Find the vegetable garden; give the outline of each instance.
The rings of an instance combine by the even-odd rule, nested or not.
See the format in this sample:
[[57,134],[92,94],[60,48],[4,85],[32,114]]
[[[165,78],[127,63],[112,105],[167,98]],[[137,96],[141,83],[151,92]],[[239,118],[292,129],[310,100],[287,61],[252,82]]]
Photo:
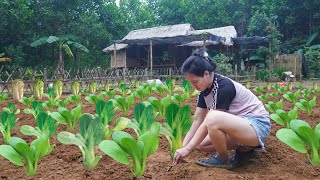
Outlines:
[[266,152],[259,153],[257,158],[245,165],[230,171],[224,169],[200,167],[193,162],[199,158],[210,156],[210,154],[196,151],[186,158],[185,162],[177,165],[173,164],[171,158],[175,151],[182,146],[182,139],[191,125],[196,105],[197,93],[186,80],[179,84],[174,81],[167,80],[163,85],[148,84],[137,81],[133,84],[129,85],[119,82],[116,88],[111,89],[109,84],[100,87],[94,82],[90,83],[89,87],[85,89],[80,89],[79,82],[73,82],[71,86],[71,94],[62,94],[62,82],[56,81],[45,93],[42,81],[35,81],[33,88],[33,95],[24,95],[19,87],[20,82],[15,80],[13,87],[16,91],[8,98],[7,94],[1,94],[0,149],[0,179],[38,179],[42,178],[55,179],[131,179],[135,177],[146,179],[180,179],[184,178],[197,179],[205,178],[218,179],[315,179],[320,177],[320,124],[320,105],[316,102],[320,97],[317,83],[290,83],[244,84],[249,88],[263,101],[271,115],[272,131],[266,142]]

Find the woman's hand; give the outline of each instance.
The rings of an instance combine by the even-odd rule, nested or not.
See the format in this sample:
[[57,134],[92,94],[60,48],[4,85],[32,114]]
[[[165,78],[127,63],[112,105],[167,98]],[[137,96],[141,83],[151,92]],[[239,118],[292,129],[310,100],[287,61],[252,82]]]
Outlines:
[[181,163],[184,157],[188,156],[190,153],[191,152],[188,148],[184,147],[183,148],[176,150],[175,155],[174,153],[173,163],[176,164]]

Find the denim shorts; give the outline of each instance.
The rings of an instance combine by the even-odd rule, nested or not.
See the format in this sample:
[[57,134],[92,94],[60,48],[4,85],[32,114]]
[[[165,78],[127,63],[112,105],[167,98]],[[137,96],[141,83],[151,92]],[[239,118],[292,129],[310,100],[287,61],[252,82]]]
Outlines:
[[259,142],[260,146],[256,147],[255,150],[261,151],[265,151],[265,148],[264,143],[268,136],[270,132],[271,127],[270,123],[270,119],[269,116],[240,116],[249,122],[250,124],[254,129],[258,137]]

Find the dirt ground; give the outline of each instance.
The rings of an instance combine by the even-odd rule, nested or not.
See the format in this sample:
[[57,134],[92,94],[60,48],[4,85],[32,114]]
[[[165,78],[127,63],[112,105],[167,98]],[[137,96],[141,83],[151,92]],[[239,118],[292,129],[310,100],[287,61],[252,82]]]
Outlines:
[[[238,168],[230,170],[215,168],[207,168],[196,165],[195,161],[200,158],[206,158],[212,154],[206,153],[196,151],[186,158],[184,163],[177,165],[173,165],[169,153],[169,145],[165,137],[160,137],[160,144],[158,150],[147,159],[147,166],[145,174],[141,179],[260,179],[320,179],[320,167],[315,167],[310,165],[305,155],[299,153],[293,150],[275,137],[275,132],[281,127],[272,122],[272,130],[270,135],[266,142],[266,152],[259,153],[257,158]],[[29,177],[25,175],[22,168],[12,164],[4,158],[0,157],[0,179],[97,179],[134,179],[128,167],[117,162],[96,149],[96,154],[103,156],[95,169],[89,172],[83,169],[81,153],[78,147],[74,146],[63,145],[57,141],[53,135],[51,142],[56,145],[52,153],[40,159],[37,174],[33,177]],[[31,115],[21,113],[17,116],[20,118],[11,136],[21,137],[29,142],[35,138],[22,135],[19,131],[20,126],[27,124],[35,127],[35,121]],[[305,111],[299,111],[299,119],[305,120],[313,127],[320,122],[320,103],[317,103],[316,107],[313,111],[311,116],[307,116]],[[82,96],[83,112],[91,113],[95,113],[95,107],[86,101]],[[196,105],[196,97],[187,102],[194,110]],[[294,106],[285,100],[284,109],[289,110]],[[16,103],[16,107],[23,110],[25,106],[20,103]],[[65,131],[67,128],[62,125],[58,129],[57,133],[61,131]],[[7,102],[1,102],[0,108],[7,106]],[[133,118],[132,106],[128,116]],[[121,117],[122,113],[116,113],[116,118]],[[278,98],[271,100],[275,101],[280,99],[280,95]],[[72,103],[69,107],[76,107]],[[319,94],[317,99],[320,99]],[[3,140],[0,140],[1,145]]]

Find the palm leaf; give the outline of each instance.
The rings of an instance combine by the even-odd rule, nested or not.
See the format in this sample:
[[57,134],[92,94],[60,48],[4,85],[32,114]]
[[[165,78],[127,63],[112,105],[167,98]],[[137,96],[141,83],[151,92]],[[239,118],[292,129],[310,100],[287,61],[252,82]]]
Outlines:
[[309,46],[312,42],[318,35],[320,31],[318,31],[314,33],[308,37],[306,44],[306,46]]
[[67,54],[67,55],[73,59],[74,57],[72,52],[70,48],[67,44],[63,44],[62,46]]
[[47,41],[48,37],[42,37],[37,40],[31,43],[30,46],[35,47],[42,45],[46,43],[47,43]]
[[78,43],[71,41],[67,41],[67,44],[71,45],[83,51],[88,53],[89,51],[86,47]]
[[49,38],[45,41],[48,43],[50,43],[55,42],[60,40],[60,38],[55,36],[49,36]]

